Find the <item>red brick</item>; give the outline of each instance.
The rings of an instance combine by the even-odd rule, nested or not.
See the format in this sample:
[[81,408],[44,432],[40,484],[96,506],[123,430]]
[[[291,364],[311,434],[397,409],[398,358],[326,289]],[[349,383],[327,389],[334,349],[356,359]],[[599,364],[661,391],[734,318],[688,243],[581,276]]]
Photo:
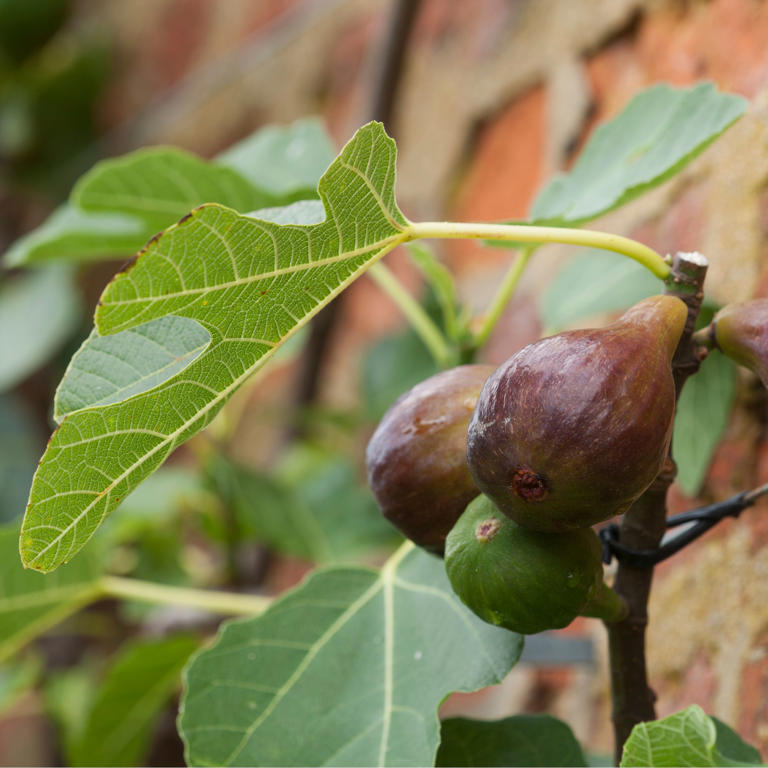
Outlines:
[[768,71],[768,5],[750,0],[713,0],[712,2],[691,4],[685,14],[670,5],[647,15],[639,26],[636,38],[624,37],[594,55],[589,62],[588,71],[597,102],[598,118],[615,113],[616,107],[641,87],[662,81],[678,85],[686,85],[704,79],[711,79],[722,89],[740,93],[749,97],[755,95],[764,82]]
[[213,7],[206,0],[177,0],[166,5],[159,17],[158,25],[144,53],[149,58],[155,86],[159,91],[176,83],[194,67],[198,57],[198,53],[204,42],[208,31],[208,22]]
[[344,144],[351,136],[351,131],[370,118],[370,78],[373,73],[373,55],[377,50],[384,28],[385,18],[381,15],[368,13],[356,17],[344,28],[327,61],[318,63],[324,70],[321,84],[323,104],[323,110],[330,133],[339,145]]
[[768,734],[765,729],[768,722],[768,657],[764,650],[768,644],[768,636],[763,636],[756,644],[758,658],[748,662],[742,671],[741,698],[741,717],[736,725],[741,736],[749,743],[757,747],[764,755],[768,747]]
[[702,79],[711,79],[721,88],[748,96],[754,96],[765,80],[768,68],[768,5],[752,0],[713,0],[713,2],[689,5],[689,12],[683,14],[668,8],[650,15],[641,27],[636,52],[649,81],[664,80],[679,84],[685,84]]
[[[479,132],[470,163],[451,213],[451,218],[461,221],[490,221],[525,217],[531,201],[543,179],[543,162],[545,147],[545,128],[546,92],[543,87],[536,87],[514,101],[483,127]],[[509,258],[508,253],[483,247],[472,241],[453,241],[450,245],[451,259],[457,273],[485,266],[491,262],[498,263]]]
[[753,443],[746,438],[736,437],[730,438],[726,437],[718,444],[711,462],[707,480],[707,485],[714,498],[725,498],[751,486],[753,481],[754,451]]
[[503,44],[502,36],[509,28],[509,20],[517,11],[515,4],[505,0],[474,0],[470,3],[457,3],[444,0],[427,0],[424,4],[417,20],[413,38],[418,46],[439,46],[442,42],[459,36],[466,48],[461,52],[469,54],[471,58],[477,58],[487,55],[490,48]]
[[707,654],[700,652],[689,667],[682,672],[679,682],[673,690],[668,686],[659,686],[657,693],[659,697],[657,709],[657,717],[664,717],[696,703],[708,712],[712,712],[712,701],[717,689],[717,681]]
[[270,566],[265,586],[267,593],[277,596],[301,583],[307,574],[313,570],[313,566],[309,563],[293,558],[280,556],[274,558]]

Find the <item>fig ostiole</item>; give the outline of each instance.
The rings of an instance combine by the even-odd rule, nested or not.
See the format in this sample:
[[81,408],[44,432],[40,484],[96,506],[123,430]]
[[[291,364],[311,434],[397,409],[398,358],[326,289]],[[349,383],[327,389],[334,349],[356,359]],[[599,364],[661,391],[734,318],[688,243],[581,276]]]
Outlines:
[[486,622],[523,634],[529,634],[565,627],[581,614],[616,622],[626,615],[626,603],[603,582],[602,547],[597,535],[590,528],[564,533],[545,533],[524,528],[502,514],[486,496],[481,496],[470,503],[448,536],[445,554],[446,571],[454,591],[471,610]]
[[446,536],[469,502],[479,494],[465,460],[468,423],[483,385],[495,368],[487,365],[463,365],[440,373],[423,381],[401,396],[384,415],[367,446],[366,457],[369,484],[385,517],[415,543],[436,554],[442,554]]
[[478,488],[493,500],[500,510],[521,525],[538,531],[561,532],[585,528],[624,512],[654,480],[665,462],[673,424],[675,397],[671,361],[687,320],[687,305],[673,296],[655,296],[638,303],[611,325],[598,329],[569,331],[539,341],[520,350],[490,376],[481,393],[468,429],[467,461]]
[[768,387],[768,299],[756,299],[746,302],[727,305],[716,314],[712,324],[712,333],[716,346],[727,356],[737,363],[751,370],[760,377],[764,385]]

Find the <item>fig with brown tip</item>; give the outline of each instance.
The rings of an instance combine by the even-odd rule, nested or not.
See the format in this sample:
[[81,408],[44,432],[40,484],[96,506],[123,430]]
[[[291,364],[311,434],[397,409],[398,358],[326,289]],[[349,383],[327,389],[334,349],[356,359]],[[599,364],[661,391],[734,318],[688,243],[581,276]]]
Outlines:
[[469,427],[467,461],[477,486],[509,517],[532,530],[555,532],[584,528],[624,512],[652,482],[663,466],[671,436],[676,396],[670,363],[687,319],[687,307],[679,298],[663,295],[643,300],[606,328],[564,332],[525,347],[499,367],[484,385]]

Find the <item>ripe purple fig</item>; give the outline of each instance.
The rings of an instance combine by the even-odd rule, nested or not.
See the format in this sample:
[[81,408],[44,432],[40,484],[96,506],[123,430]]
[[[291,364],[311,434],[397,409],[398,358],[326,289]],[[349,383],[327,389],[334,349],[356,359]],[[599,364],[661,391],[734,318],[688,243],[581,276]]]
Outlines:
[[756,299],[746,302],[727,305],[717,313],[712,323],[712,331],[715,343],[722,352],[737,363],[751,370],[760,377],[764,385],[768,386],[768,299]]
[[486,365],[464,365],[442,372],[423,381],[401,396],[384,415],[368,445],[366,455],[369,484],[385,517],[415,543],[437,554],[442,554],[446,536],[469,502],[479,494],[465,461],[467,426],[481,389],[494,368]]
[[687,308],[679,298],[656,295],[637,304],[606,328],[565,332],[526,346],[498,368],[484,386],[469,426],[467,462],[477,485],[508,516],[521,525],[538,531],[559,532],[583,528],[624,512],[653,481],[665,461],[673,423],[676,396],[670,363],[686,322]]

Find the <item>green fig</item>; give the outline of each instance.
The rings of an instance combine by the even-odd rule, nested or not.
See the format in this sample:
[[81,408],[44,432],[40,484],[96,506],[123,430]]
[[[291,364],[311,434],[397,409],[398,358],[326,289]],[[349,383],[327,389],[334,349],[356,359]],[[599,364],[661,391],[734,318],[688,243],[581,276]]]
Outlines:
[[722,352],[737,363],[751,370],[760,377],[764,385],[768,386],[768,299],[757,299],[745,302],[727,305],[716,314],[711,326],[715,343]]
[[369,484],[385,517],[415,543],[437,554],[442,554],[446,535],[467,505],[479,492],[475,485],[465,461],[467,426],[482,386],[495,368],[485,365],[464,365],[442,372],[423,381],[401,396],[385,414],[368,444],[366,455]]
[[640,302],[606,328],[561,333],[525,347],[499,367],[484,386],[469,426],[467,461],[478,488],[492,499],[502,512],[520,524],[535,530],[560,532],[589,526],[624,512],[652,482],[663,466],[671,436],[676,396],[670,363],[687,319],[686,304],[673,296],[655,296]]
[[447,537],[445,557],[446,570],[453,589],[465,604],[483,620],[522,634],[530,634],[566,626],[579,615],[588,615],[613,621],[623,618],[626,611],[625,603],[603,582],[602,547],[597,535],[590,528],[564,533],[546,533],[523,528],[501,513],[486,496],[480,496],[469,505]]

